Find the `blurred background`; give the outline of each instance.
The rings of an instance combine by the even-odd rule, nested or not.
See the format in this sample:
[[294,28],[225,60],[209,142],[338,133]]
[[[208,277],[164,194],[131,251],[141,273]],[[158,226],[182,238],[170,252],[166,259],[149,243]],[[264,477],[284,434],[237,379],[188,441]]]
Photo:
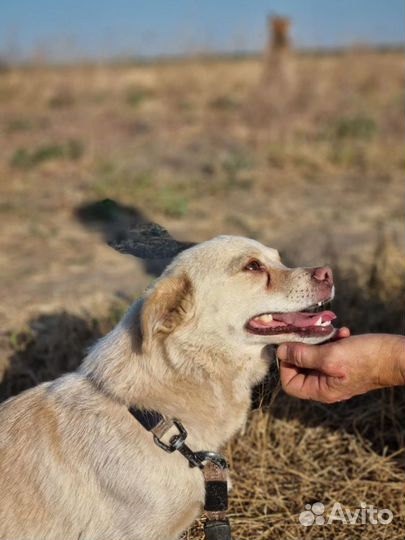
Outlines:
[[[288,265],[331,264],[338,280],[335,307],[341,324],[349,324],[355,333],[377,331],[404,333],[404,138],[403,83],[404,3],[400,0],[224,1],[80,1],[16,0],[3,5],[0,26],[0,269],[0,400],[76,367],[88,346],[114,325],[130,303],[159,272],[163,266],[121,255],[107,246],[108,241],[125,238],[127,229],[148,221],[158,222],[180,240],[202,241],[223,233],[248,236],[279,249]],[[267,412],[253,412],[246,435],[228,448],[235,471],[232,514],[236,536],[262,538],[319,538],[319,529],[302,527],[296,518],[306,502],[335,500],[356,509],[362,500],[382,508],[389,504],[396,517],[390,526],[360,525],[361,538],[401,538],[403,462],[403,395],[390,390],[331,407],[298,403],[281,395]],[[323,528],[324,537],[353,538],[353,529],[333,526]]]

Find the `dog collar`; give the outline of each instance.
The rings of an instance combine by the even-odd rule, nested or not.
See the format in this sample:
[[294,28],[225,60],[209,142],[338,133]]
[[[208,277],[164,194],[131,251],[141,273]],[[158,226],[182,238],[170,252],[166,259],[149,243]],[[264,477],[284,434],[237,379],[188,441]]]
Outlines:
[[[204,508],[207,518],[204,528],[205,540],[231,540],[231,531],[229,522],[225,515],[228,505],[227,473],[228,467],[227,460],[220,454],[210,451],[193,451],[185,443],[188,434],[181,422],[177,419],[167,419],[156,411],[142,410],[132,406],[128,411],[147,431],[152,433],[155,444],[168,453],[179,452],[187,459],[190,467],[197,467],[201,469],[204,477],[205,485],[205,501]],[[163,441],[163,437],[175,428],[178,432],[171,435],[167,443]]]
[[159,413],[155,411],[146,410],[138,409],[132,406],[129,410],[133,417],[137,419],[140,424],[148,431],[150,431],[157,426],[160,422],[164,420],[164,417]]

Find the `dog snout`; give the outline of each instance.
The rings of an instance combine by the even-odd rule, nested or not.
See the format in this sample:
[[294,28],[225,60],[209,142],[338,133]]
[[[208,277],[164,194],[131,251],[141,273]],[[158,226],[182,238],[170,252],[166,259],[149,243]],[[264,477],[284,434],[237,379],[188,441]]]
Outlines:
[[328,286],[332,286],[333,284],[333,273],[330,267],[325,266],[323,267],[318,267],[312,270],[311,278],[320,284],[323,284]]

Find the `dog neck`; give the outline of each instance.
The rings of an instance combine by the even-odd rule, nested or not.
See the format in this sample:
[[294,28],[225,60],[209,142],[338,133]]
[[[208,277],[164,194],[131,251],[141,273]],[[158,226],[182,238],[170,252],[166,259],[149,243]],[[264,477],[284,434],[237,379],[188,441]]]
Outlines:
[[[223,369],[221,378],[215,371],[208,372],[197,365],[203,362],[191,362],[196,368],[189,372],[179,369],[174,369],[172,356],[179,357],[179,352],[164,348],[157,347],[148,354],[142,352],[142,339],[140,329],[140,315],[141,303],[137,303],[129,311],[122,321],[106,336],[97,342],[84,361],[79,371],[93,382],[102,391],[126,407],[135,407],[147,410],[154,410],[166,417],[180,419],[189,433],[188,442],[196,449],[204,449],[217,450],[244,425],[250,405],[251,385],[248,374],[236,369],[229,358],[217,358],[225,352],[217,352],[215,362],[222,360]],[[199,349],[199,354],[208,354]],[[196,352],[190,350],[191,357]]]

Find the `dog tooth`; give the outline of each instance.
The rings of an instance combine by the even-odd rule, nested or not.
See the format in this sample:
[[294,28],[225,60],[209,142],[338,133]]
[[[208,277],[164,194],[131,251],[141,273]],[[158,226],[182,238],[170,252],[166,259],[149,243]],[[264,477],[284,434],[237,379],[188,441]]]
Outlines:
[[321,326],[322,324],[322,317],[320,316],[314,324],[316,326]]
[[322,306],[322,301],[319,301],[317,305],[320,306]]
[[268,314],[265,314],[259,317],[263,322],[271,322],[273,319],[272,315]]

